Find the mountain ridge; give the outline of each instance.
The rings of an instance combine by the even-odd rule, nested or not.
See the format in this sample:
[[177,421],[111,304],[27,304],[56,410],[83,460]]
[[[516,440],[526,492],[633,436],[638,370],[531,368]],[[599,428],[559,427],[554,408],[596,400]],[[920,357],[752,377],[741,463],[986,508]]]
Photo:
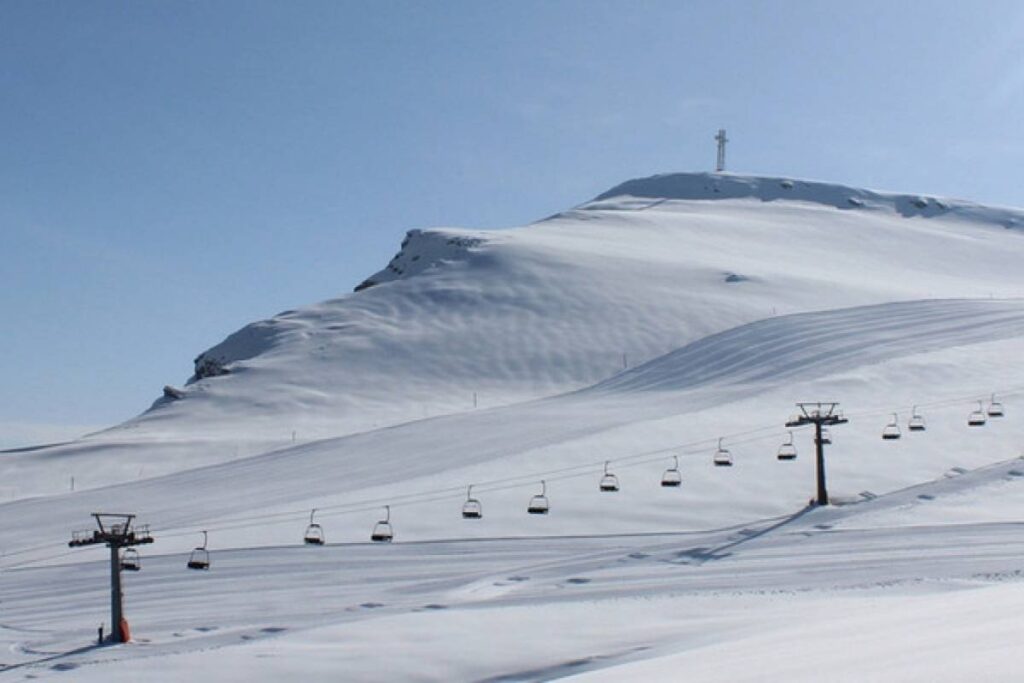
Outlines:
[[964,200],[929,194],[908,194],[864,189],[835,183],[782,177],[725,173],[697,173],[681,172],[660,174],[628,180],[613,187],[577,208],[594,210],[610,208],[605,200],[628,197],[668,200],[756,199],[766,202],[783,200],[809,202],[844,210],[869,209],[886,209],[907,217],[951,216],[998,224],[1008,228],[1020,228],[1024,223],[1024,210],[1007,207],[990,206]]

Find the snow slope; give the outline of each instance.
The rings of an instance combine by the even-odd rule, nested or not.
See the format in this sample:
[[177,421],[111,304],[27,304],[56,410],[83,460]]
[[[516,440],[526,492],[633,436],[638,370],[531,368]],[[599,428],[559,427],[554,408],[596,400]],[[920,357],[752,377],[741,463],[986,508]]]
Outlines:
[[[940,199],[944,210],[910,211],[917,197],[888,195],[799,180],[787,191],[776,180],[705,174],[680,174],[633,181],[567,213],[523,228],[501,231],[413,230],[390,266],[367,280],[380,283],[345,297],[288,312],[248,326],[199,356],[199,366],[212,362],[231,374],[202,378],[182,388],[180,400],[163,399],[138,418],[75,443],[18,460],[14,468],[45,460],[45,469],[21,493],[34,495],[66,490],[72,475],[81,489],[105,481],[151,476],[271,451],[296,443],[345,435],[478,407],[489,408],[582,388],[702,338],[774,315],[916,299],[1018,297],[1024,293],[1021,234],[1004,226],[1015,225],[1021,213]],[[864,197],[863,208],[835,208],[841,196]],[[104,465],[116,450],[120,473]]]
[[[874,680],[960,679],[948,640],[986,637],[967,662],[989,661],[991,680],[1012,680],[1007,616],[1021,600],[1020,445],[1024,440],[1024,368],[1010,361],[1024,353],[1024,235],[1016,229],[1021,213],[946,199],[885,194],[818,183],[725,175],[679,174],[631,181],[578,208],[526,227],[500,232],[437,230],[410,233],[397,257],[350,295],[249,325],[199,356],[195,380],[131,422],[64,446],[0,455],[0,592],[0,676],[178,680],[200,666],[220,680],[345,679],[350,680],[542,680],[569,675],[676,680],[681,666],[693,680],[747,680],[764,671],[796,680],[815,671],[779,654],[785,642],[806,641],[811,652],[850,648],[812,661]],[[87,526],[89,512],[112,508],[137,512],[158,538],[125,590],[137,643],[119,648],[81,649],[105,615],[104,550],[64,548],[71,529]],[[840,400],[850,423],[835,428],[828,464],[831,492],[844,507],[806,510],[813,483],[809,433],[797,431],[798,460],[783,464],[773,457],[798,400]],[[929,419],[928,431],[883,443],[879,433],[893,411],[904,426],[914,404]],[[995,391],[1008,412],[981,429],[966,426],[967,412]],[[209,573],[186,572],[183,558],[208,529],[215,566]],[[365,543],[385,504],[390,504],[397,542],[387,547]],[[894,635],[912,627],[930,666],[908,665]],[[313,506],[330,543],[313,549],[297,543]],[[462,520],[458,514],[469,483],[484,506],[484,520]],[[552,514],[527,516],[524,506],[545,479]],[[676,455],[685,482],[678,490],[657,486]],[[722,436],[737,464],[715,469],[710,458]],[[606,462],[622,483],[616,494],[596,490]],[[927,624],[970,613],[946,633]]]

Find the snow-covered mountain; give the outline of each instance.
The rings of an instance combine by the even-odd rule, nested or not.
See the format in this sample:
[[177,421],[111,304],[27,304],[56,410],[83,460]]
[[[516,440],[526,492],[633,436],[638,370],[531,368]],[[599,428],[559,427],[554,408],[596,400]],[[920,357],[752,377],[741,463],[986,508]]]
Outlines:
[[[1024,350],[1024,212],[923,195],[897,195],[800,180],[718,174],[672,174],[628,181],[570,210],[521,228],[497,231],[438,229],[409,232],[391,262],[347,295],[250,324],[196,357],[193,372],[136,419],[69,444],[0,456],[0,515],[0,543],[17,587],[39,579],[68,586],[67,604],[92,612],[103,601],[98,550],[75,551],[73,568],[37,568],[68,557],[58,546],[97,509],[133,510],[154,527],[157,557],[138,608],[156,654],[187,653],[281,633],[280,627],[330,639],[383,604],[399,630],[418,624],[423,603],[477,609],[498,620],[563,600],[577,619],[606,598],[633,599],[648,587],[665,596],[698,590],[696,579],[677,575],[681,564],[725,590],[828,591],[823,577],[776,580],[780,572],[801,576],[799,565],[776,559],[820,548],[812,574],[859,554],[919,541],[923,557],[941,564],[943,544],[969,542],[966,529],[900,537],[891,527],[970,520],[990,548],[985,571],[1002,573],[1016,541],[1003,536],[1017,499],[1013,462],[1024,434],[1024,368],[1013,362]],[[845,508],[801,512],[812,490],[809,435],[797,430],[798,460],[784,464],[774,458],[796,400],[839,400],[851,423],[836,428],[829,452],[830,486],[839,501],[863,501]],[[19,661],[34,661],[29,650],[69,648],[82,626],[58,608],[38,610],[27,587],[14,603],[11,624],[47,635],[10,637]],[[213,578],[205,589],[178,568],[202,528],[226,559],[237,590]],[[580,638],[614,660],[645,659],[643,647],[667,647],[668,634],[653,625],[650,638],[615,646],[598,634]],[[735,585],[711,565],[735,545],[765,553]],[[360,547],[386,504],[391,506],[397,548]],[[572,671],[549,667],[579,651],[558,637],[553,652],[537,656],[535,680]],[[332,544],[322,549],[294,547],[313,507]],[[345,578],[352,586],[380,575],[387,585],[376,592],[324,584],[335,565],[352,559]],[[994,394],[1007,411],[982,428],[967,427],[967,414]],[[448,679],[499,677],[511,660],[449,671]],[[462,613],[428,623],[460,638],[479,621]],[[873,588],[914,575],[915,568],[876,569],[865,580]],[[486,511],[482,520],[463,521],[458,512],[470,485]],[[943,566],[935,580],[956,581],[976,573],[969,558]],[[524,507],[545,480],[551,515],[527,515]],[[684,484],[677,489],[657,486],[662,472],[677,462]],[[358,679],[374,680],[373,667],[353,654],[346,664]],[[878,438],[893,412],[906,433],[896,442]],[[245,605],[252,591],[266,592],[271,619]],[[618,475],[621,491],[600,494],[596,483],[606,470]],[[720,438],[735,460],[731,469],[711,464]],[[905,431],[914,406],[929,422],[924,434]],[[834,529],[860,533],[848,547],[822,532]],[[859,576],[839,571],[834,584],[853,591]],[[653,622],[662,623],[677,604],[666,596]],[[636,619],[635,606],[619,606],[616,618]],[[475,548],[487,550],[461,565],[452,562]],[[410,644],[404,662],[427,656]],[[744,615],[751,605],[741,599],[729,608]],[[763,625],[784,617],[762,609]]]
[[440,415],[505,405],[580,389],[713,334],[767,317],[904,300],[1021,296],[1021,211],[987,208],[950,199],[878,193],[807,181],[708,174],[674,174],[629,181],[570,211],[521,228],[500,231],[430,230],[409,232],[393,261],[346,296],[286,312],[249,325],[197,356],[190,383],[171,390],[141,417],[68,446],[47,450],[46,459],[60,461],[31,493],[61,490],[73,474],[81,486],[97,485],[87,473],[101,467],[104,482],[118,474],[103,466],[108,449],[117,447],[131,478],[258,454],[301,442],[341,436]]

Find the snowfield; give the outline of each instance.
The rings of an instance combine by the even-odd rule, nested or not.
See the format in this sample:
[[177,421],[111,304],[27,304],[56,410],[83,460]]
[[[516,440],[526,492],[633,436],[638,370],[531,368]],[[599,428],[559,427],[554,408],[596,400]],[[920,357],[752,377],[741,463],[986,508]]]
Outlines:
[[[806,181],[718,174],[673,174],[629,181],[587,203],[529,226],[504,231],[410,231],[394,260],[348,295],[251,324],[196,357],[195,371],[138,418],[67,444],[0,454],[0,679],[110,680],[324,680],[369,681],[672,680],[731,681],[795,680],[1018,680],[1016,615],[1024,605],[1024,366],[1024,212],[926,196],[889,194]],[[71,530],[89,527],[94,511],[133,512],[151,526],[157,543],[142,547],[143,571],[125,574],[125,600],[134,642],[95,648],[96,626],[109,619],[106,549],[68,549]],[[797,401],[839,401],[849,424],[833,427],[827,467],[834,506],[807,506],[814,487],[812,433],[794,429],[795,462],[775,459]],[[184,569],[202,530],[208,531],[213,565],[207,573]],[[1007,414],[970,428],[966,417],[995,394]],[[300,543],[313,507],[328,541],[322,548]],[[368,542],[388,505],[395,543]],[[484,513],[480,521],[460,518],[469,484]],[[543,480],[551,514],[526,514]],[[720,438],[735,460],[729,469],[711,464]],[[660,487],[660,477],[677,462],[683,481],[679,488]],[[614,494],[597,490],[606,466],[622,485]],[[898,441],[879,438],[894,412],[903,434]],[[924,433],[906,430],[914,407],[928,420]]]

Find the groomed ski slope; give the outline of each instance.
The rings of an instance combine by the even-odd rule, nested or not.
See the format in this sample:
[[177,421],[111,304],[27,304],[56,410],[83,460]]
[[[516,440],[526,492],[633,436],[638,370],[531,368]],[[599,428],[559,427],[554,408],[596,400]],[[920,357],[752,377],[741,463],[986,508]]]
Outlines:
[[[66,680],[181,680],[198,674],[222,681],[277,680],[299,676],[307,680],[546,680],[579,674],[582,680],[677,680],[682,673],[696,681],[758,681],[767,676],[811,681],[824,666],[833,680],[1013,680],[1018,671],[1016,652],[1024,540],[1019,520],[960,523],[954,516],[917,525],[913,512],[950,500],[982,508],[994,493],[1022,504],[1022,459],[836,510],[808,509],[729,528],[694,533],[407,543],[384,547],[367,544],[253,549],[217,553],[210,573],[186,573],[178,556],[149,557],[143,571],[125,578],[134,625],[147,628],[132,645],[98,648],[80,647],[91,615],[104,613],[106,566],[99,562],[8,573],[7,617],[19,624],[0,631],[8,646],[6,676]],[[902,523],[865,527],[865,517],[898,517]],[[26,588],[47,585],[45,598]]]
[[[782,179],[680,174],[642,180],[541,223],[503,232],[432,231],[412,234],[397,258],[358,293],[257,323],[203,354],[231,373],[199,380],[130,423],[65,446],[0,456],[3,566],[0,583],[0,677],[179,680],[199,670],[216,680],[418,680],[544,680],[578,674],[582,679],[811,680],[824,665],[834,680],[968,680],[984,665],[988,680],[1012,680],[1011,616],[1021,601],[1024,410],[1024,332],[1024,240],[1016,212],[935,198],[892,195]],[[126,577],[127,612],[138,642],[122,647],[84,649],[107,613],[104,550],[65,548],[71,530],[89,525],[89,511],[136,511],[158,539],[144,550],[144,571]],[[810,433],[797,430],[798,460],[785,464],[774,459],[796,400],[840,400],[850,424],[836,427],[828,454],[829,488],[841,507],[806,509],[813,488]],[[966,414],[995,391],[1008,412],[979,429],[966,426]],[[185,555],[208,529],[214,564],[208,573],[185,571]],[[301,534],[313,506],[328,538],[326,548],[301,547]],[[366,541],[388,503],[397,541],[384,547]],[[462,520],[458,514],[469,483],[484,506],[484,520]],[[552,514],[527,516],[524,506],[545,479]],[[721,436],[736,460],[732,468],[713,468],[711,457]],[[684,482],[678,490],[657,485],[676,455]],[[905,433],[898,442],[882,442],[879,433],[894,411]],[[622,484],[618,493],[597,492],[605,460]],[[914,404],[929,421],[924,434],[904,430]],[[970,641],[969,656],[950,646]]]

